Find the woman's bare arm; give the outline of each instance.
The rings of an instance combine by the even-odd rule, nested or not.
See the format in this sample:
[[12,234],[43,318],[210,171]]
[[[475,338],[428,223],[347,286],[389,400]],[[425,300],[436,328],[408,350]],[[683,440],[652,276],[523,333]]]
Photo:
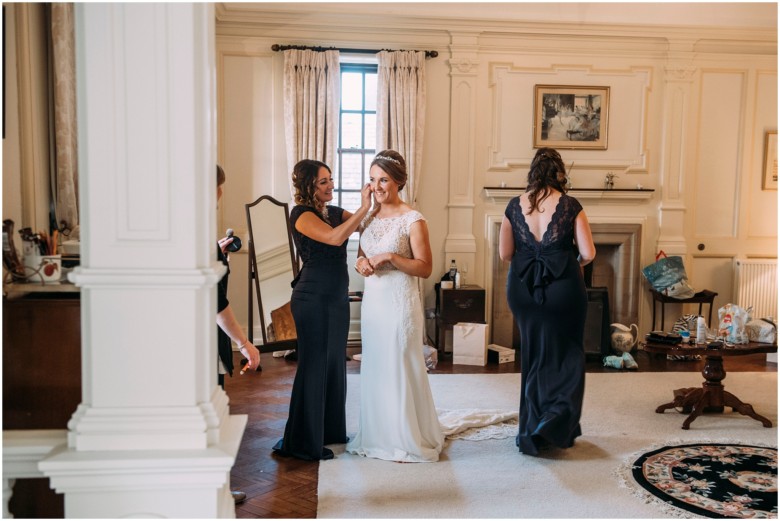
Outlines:
[[583,267],[594,260],[596,252],[589,223],[584,210],[580,212],[575,220],[575,239],[579,252],[579,264]]
[[427,278],[431,275],[432,269],[432,258],[427,225],[424,220],[419,220],[412,224],[410,228],[410,241],[413,258],[406,258],[393,253],[388,252],[376,255],[368,259],[371,265],[376,268],[386,263],[390,263],[399,270],[409,275],[423,278]]
[[507,217],[504,217],[501,224],[499,238],[499,256],[503,261],[508,262],[512,260],[515,250],[515,243],[511,224]]

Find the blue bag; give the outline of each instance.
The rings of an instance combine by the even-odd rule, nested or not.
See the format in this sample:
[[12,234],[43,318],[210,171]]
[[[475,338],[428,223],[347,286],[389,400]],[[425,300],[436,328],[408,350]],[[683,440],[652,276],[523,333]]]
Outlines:
[[695,293],[694,289],[689,285],[687,275],[684,267],[682,258],[679,256],[668,256],[661,250],[656,257],[656,262],[643,268],[642,272],[652,287],[654,289],[663,295],[678,299],[685,299],[693,297]]

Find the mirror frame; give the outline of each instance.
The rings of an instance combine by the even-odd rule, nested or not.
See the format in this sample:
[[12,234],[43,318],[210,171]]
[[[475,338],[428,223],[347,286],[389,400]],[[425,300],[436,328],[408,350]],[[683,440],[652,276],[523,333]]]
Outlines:
[[260,320],[263,345],[257,346],[261,353],[266,353],[283,350],[293,350],[297,348],[297,339],[291,339],[269,342],[267,336],[265,320],[260,289],[260,284],[251,215],[251,209],[262,201],[267,201],[282,208],[284,211],[293,277],[297,277],[299,270],[290,221],[288,203],[283,203],[268,195],[263,195],[251,203],[245,204],[248,230],[249,235],[248,248],[249,259],[248,266],[248,328],[247,335],[250,342],[254,345],[253,315],[254,311],[253,300],[256,294]]

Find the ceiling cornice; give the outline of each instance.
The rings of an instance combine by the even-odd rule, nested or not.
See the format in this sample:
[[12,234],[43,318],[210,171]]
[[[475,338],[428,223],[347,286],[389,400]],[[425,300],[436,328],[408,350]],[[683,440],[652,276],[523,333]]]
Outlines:
[[365,13],[332,12],[312,4],[296,7],[295,3],[275,4],[271,10],[267,4],[245,3],[217,3],[215,7],[218,34],[237,36],[267,36],[269,30],[276,32],[282,27],[288,30],[355,31],[375,33],[437,33],[442,36],[461,31],[475,32],[484,37],[502,36],[513,37],[535,36],[547,38],[563,37],[572,38],[605,37],[672,41],[678,39],[687,39],[706,43],[700,52],[712,48],[720,49],[732,43],[737,53],[776,54],[777,40],[777,29],[713,26],[651,25],[622,23],[544,22],[483,18],[434,17],[417,15],[389,15],[375,16]]

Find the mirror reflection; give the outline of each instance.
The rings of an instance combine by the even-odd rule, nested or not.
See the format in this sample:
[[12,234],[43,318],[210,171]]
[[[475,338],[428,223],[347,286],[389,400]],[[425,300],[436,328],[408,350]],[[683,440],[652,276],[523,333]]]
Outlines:
[[289,305],[292,292],[291,284],[298,271],[289,221],[288,204],[280,202],[270,196],[265,195],[246,205],[247,222],[249,237],[248,251],[249,259],[248,268],[249,272],[248,333],[250,341],[254,341],[255,326],[259,325],[262,333],[262,345],[257,346],[264,353],[282,350],[295,349],[297,341],[294,324]]

